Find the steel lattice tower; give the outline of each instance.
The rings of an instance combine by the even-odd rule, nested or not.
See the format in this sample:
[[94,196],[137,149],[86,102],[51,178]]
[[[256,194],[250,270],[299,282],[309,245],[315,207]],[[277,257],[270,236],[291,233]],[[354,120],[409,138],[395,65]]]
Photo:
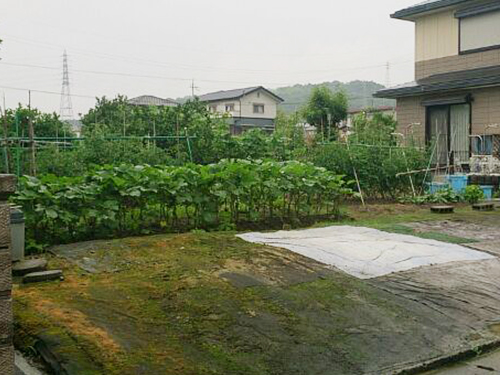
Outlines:
[[60,111],[60,116],[62,120],[73,120],[73,112],[71,96],[70,91],[69,70],[68,65],[68,59],[66,49],[63,55],[63,77],[61,94]]

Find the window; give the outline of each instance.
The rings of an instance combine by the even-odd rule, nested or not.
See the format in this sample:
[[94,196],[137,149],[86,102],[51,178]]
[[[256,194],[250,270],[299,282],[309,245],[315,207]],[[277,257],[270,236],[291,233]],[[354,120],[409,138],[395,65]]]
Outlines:
[[254,104],[253,107],[253,113],[262,114],[265,112],[265,108],[264,104]]
[[483,135],[481,136],[474,136],[472,139],[472,153],[478,155],[492,155],[493,153],[493,136],[491,135]]
[[489,49],[500,48],[500,26],[500,10],[498,9],[492,11],[479,13],[478,9],[475,13],[471,10],[457,13],[457,15],[460,19],[460,53],[470,53]]
[[469,148],[470,144],[470,127],[471,111],[470,104],[457,104],[455,105],[439,105],[427,107],[427,128],[426,133],[427,139],[431,144],[433,159],[433,163],[441,166],[453,164],[468,163],[470,156],[470,152]]
[[233,112],[235,110],[235,106],[234,103],[229,103],[225,104],[225,111],[228,112]]
[[209,109],[210,111],[215,113],[216,111],[217,113],[217,105],[210,105]]

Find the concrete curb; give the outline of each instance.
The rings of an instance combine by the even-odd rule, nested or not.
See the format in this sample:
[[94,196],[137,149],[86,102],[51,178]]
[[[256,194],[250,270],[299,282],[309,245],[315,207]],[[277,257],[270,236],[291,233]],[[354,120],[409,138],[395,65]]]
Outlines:
[[444,356],[396,370],[391,370],[383,371],[382,374],[389,375],[412,375],[434,370],[438,369],[444,366],[454,364],[477,357],[500,348],[500,339],[496,339],[477,346],[476,347],[462,350],[453,354]]

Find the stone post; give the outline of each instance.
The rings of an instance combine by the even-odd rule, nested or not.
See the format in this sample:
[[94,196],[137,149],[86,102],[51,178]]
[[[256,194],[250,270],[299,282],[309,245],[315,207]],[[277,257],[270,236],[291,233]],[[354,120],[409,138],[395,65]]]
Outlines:
[[11,271],[12,265],[10,245],[11,241],[10,230],[10,206],[7,202],[9,196],[15,192],[16,186],[16,176],[0,174],[0,373],[3,375],[14,375],[14,352],[12,339],[13,333],[12,300],[11,294],[12,284],[12,275]]

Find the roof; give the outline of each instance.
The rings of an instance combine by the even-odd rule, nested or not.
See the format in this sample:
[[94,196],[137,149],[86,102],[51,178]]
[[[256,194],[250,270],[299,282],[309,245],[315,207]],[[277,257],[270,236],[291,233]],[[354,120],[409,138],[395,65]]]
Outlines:
[[209,102],[234,99],[238,99],[242,97],[258,90],[263,90],[265,91],[279,102],[283,102],[284,100],[269,90],[261,86],[254,86],[256,87],[251,87],[239,89],[221,91],[210,93],[203,95],[199,96],[200,101]]
[[81,131],[83,124],[80,120],[76,119],[71,119],[69,120],[64,120],[64,122],[68,123],[71,127],[72,131],[77,132]]
[[365,112],[369,113],[378,112],[393,111],[396,109],[395,106],[379,106],[377,107],[355,108],[348,111],[348,114],[355,114]]
[[164,99],[157,97],[149,95],[145,95],[130,99],[129,98],[128,103],[131,105],[144,106],[177,106],[180,104],[175,101],[171,99]]
[[373,95],[378,98],[397,98],[429,93],[440,93],[438,92],[494,86],[500,86],[500,65],[491,67],[459,71],[433,75],[419,81],[381,90]]
[[439,10],[439,9],[464,3],[472,0],[428,0],[423,2],[407,8],[398,11],[391,15],[392,18],[400,19],[405,20],[411,20],[415,16],[432,11]]

